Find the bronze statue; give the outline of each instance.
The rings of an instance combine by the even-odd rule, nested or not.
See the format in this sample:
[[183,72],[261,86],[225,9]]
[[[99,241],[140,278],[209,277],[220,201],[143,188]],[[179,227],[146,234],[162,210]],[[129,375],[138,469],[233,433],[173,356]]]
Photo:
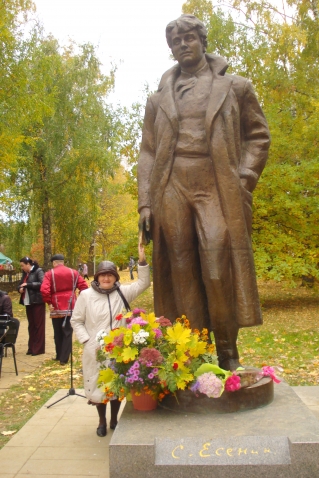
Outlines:
[[237,344],[238,328],[262,324],[251,242],[252,206],[252,193],[267,160],[270,137],[266,120],[249,81],[243,77],[226,74],[228,63],[221,57],[205,53],[207,42],[205,25],[192,15],[184,15],[166,26],[167,41],[178,63],[163,75],[157,92],[151,95],[146,106],[141,149],[138,167],[140,230],[144,230],[144,237],[150,234],[153,241],[153,273],[155,313],[173,320],[185,313],[193,328],[213,330],[220,367],[233,371],[240,365]]

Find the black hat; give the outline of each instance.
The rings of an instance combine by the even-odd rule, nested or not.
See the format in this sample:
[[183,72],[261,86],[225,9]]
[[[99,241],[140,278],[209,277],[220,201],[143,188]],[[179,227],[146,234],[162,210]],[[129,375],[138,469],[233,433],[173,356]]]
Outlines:
[[98,276],[101,274],[109,273],[115,276],[117,282],[118,280],[119,282],[120,278],[117,269],[117,268],[113,262],[107,261],[103,261],[98,265],[97,270],[94,276],[94,280],[96,281],[98,280]]
[[56,254],[52,256],[50,260],[52,262],[58,260],[63,260],[64,262],[64,256],[61,254]]

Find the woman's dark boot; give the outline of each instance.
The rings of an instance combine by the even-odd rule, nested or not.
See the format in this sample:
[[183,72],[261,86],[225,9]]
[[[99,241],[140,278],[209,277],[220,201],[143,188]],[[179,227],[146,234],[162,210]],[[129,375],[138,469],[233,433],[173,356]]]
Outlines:
[[117,421],[117,417],[119,409],[121,405],[121,401],[120,401],[117,399],[110,401],[111,410],[111,414],[110,427],[113,431],[116,427],[118,422]]
[[101,404],[96,405],[99,417],[99,425],[96,431],[97,435],[100,437],[105,437],[107,433],[106,413],[106,404],[101,403]]

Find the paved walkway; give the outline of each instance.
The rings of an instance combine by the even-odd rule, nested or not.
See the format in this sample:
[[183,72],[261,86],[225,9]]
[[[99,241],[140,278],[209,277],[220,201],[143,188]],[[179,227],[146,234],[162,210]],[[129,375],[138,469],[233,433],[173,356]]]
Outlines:
[[[54,478],[63,477],[82,478],[109,478],[108,461],[108,447],[113,431],[109,430],[107,437],[99,438],[96,434],[96,428],[99,421],[95,407],[88,406],[85,398],[74,396],[69,396],[50,408],[46,406],[67,395],[67,390],[59,390],[0,451],[1,478],[28,478],[32,477],[41,478],[47,477]],[[83,393],[82,389],[77,392]]]
[[[84,478],[109,478],[108,461],[108,447],[113,431],[110,430],[105,438],[100,438],[96,435],[97,415],[95,408],[86,404],[86,399],[76,396],[70,396],[48,409],[47,406],[67,394],[67,390],[59,390],[27,423],[7,444],[0,452],[1,478],[56,478],[61,477]],[[292,387],[295,391],[316,416],[319,420],[319,386],[312,387]]]
[[28,323],[26,318],[20,319],[20,326],[16,346],[16,357],[18,373],[17,377],[15,373],[14,363],[11,349],[8,349],[7,356],[3,358],[0,382],[0,393],[4,392],[11,386],[21,381],[25,375],[30,374],[44,362],[44,360],[50,359],[55,355],[55,351],[52,322],[47,311],[46,324],[46,353],[34,357],[26,354],[28,347]]

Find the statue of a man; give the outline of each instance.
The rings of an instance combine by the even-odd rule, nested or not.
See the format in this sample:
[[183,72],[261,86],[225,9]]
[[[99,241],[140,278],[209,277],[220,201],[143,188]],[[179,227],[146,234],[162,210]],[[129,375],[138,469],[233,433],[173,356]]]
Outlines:
[[205,25],[192,15],[184,15],[167,25],[166,38],[177,64],[164,73],[157,92],[149,97],[146,107],[141,150],[138,167],[140,230],[153,239],[153,273],[155,313],[174,320],[185,313],[193,328],[207,328],[214,333],[219,364],[223,369],[234,370],[240,365],[237,344],[238,328],[262,324],[251,242],[252,206],[252,193],[267,160],[270,137],[266,120],[249,81],[243,77],[226,74],[227,62],[221,57],[205,53],[207,42]]

